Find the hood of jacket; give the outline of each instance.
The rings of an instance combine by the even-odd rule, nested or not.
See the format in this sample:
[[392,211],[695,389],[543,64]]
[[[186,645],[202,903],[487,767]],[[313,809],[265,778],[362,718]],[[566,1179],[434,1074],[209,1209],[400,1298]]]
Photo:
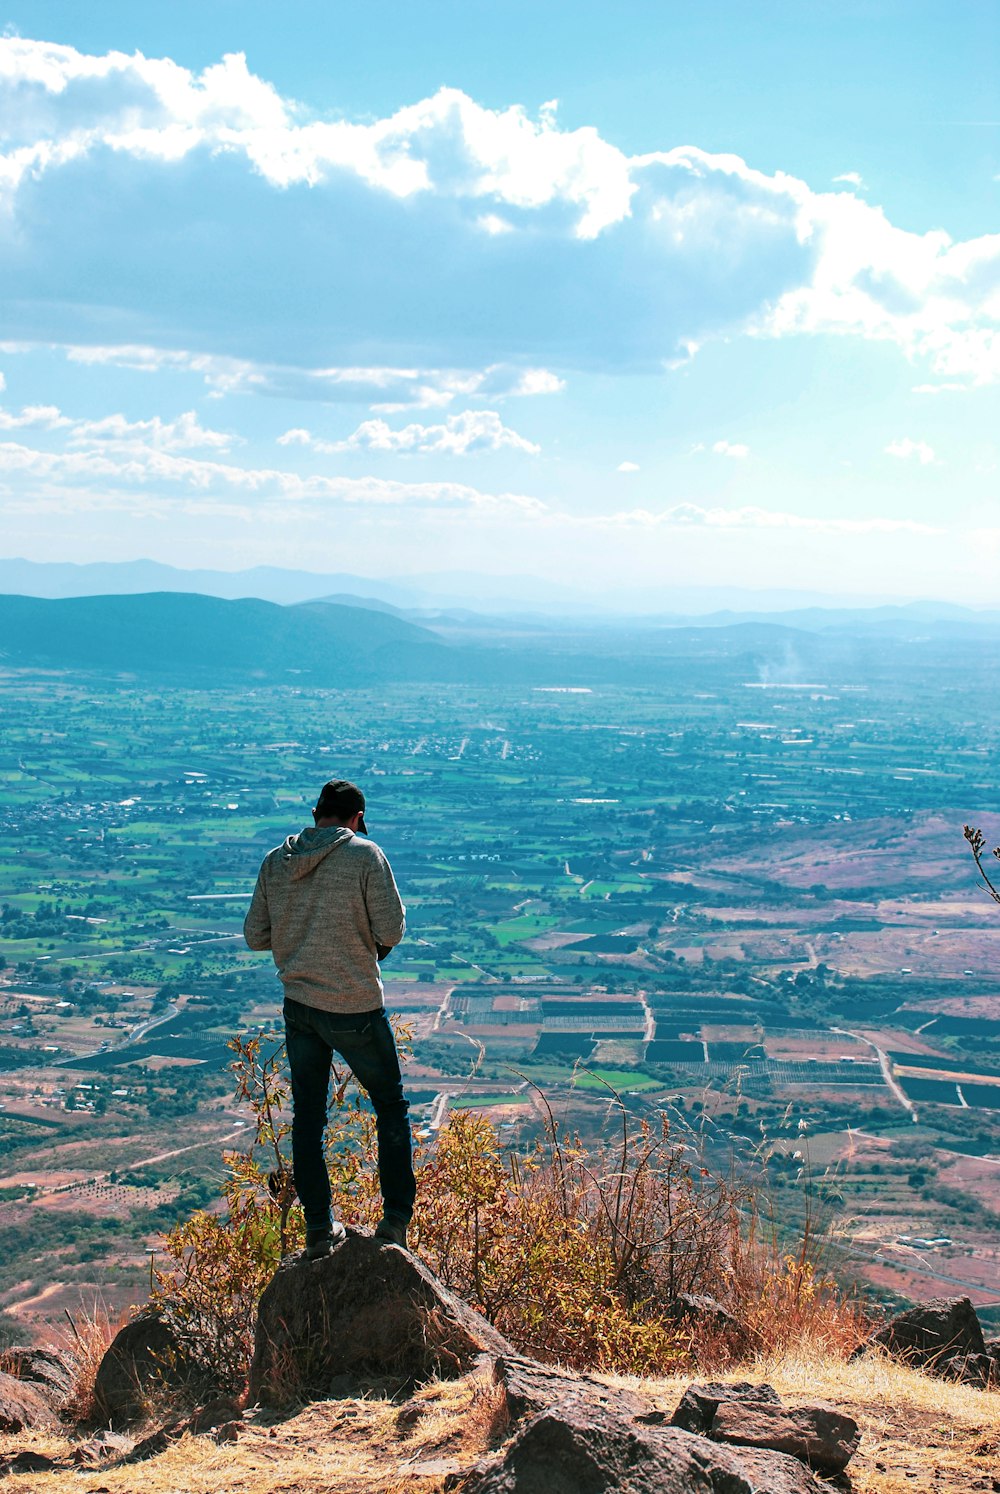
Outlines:
[[311,874],[328,855],[354,837],[354,832],[345,826],[331,826],[322,828],[309,827],[287,838],[282,846],[282,861],[290,865],[292,880],[298,880]]

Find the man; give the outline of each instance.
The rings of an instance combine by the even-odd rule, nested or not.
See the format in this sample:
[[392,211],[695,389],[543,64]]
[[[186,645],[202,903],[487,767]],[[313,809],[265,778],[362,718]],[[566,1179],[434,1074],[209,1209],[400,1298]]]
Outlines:
[[283,1013],[293,1098],[292,1149],[294,1183],[305,1214],[307,1258],[324,1257],[346,1232],[331,1216],[331,1191],[323,1144],[333,1052],[339,1053],[370,1097],[376,1118],[383,1215],[375,1236],[405,1247],[415,1194],[410,1127],[394,1037],[384,1010],[379,963],[404,936],[405,914],[388,861],[378,846],[366,838],[364,794],[348,780],[326,782],[313,811],[314,826],[289,837],[263,860],[243,933],[251,950],[271,950],[285,993]]

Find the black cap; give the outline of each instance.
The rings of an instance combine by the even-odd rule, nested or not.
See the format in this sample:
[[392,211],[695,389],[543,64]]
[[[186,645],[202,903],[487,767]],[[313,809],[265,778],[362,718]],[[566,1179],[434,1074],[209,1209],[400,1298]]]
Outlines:
[[362,816],[358,828],[361,833],[368,834],[364,819],[365,806],[365,796],[357,786],[347,780],[330,780],[323,786],[313,814],[318,819],[328,818],[345,822],[360,811]]

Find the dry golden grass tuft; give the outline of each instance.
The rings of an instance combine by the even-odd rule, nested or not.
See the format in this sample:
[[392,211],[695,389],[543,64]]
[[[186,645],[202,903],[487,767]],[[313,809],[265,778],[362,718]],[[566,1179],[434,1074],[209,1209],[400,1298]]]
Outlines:
[[78,1424],[88,1424],[96,1418],[97,1410],[94,1400],[94,1386],[97,1372],[107,1349],[118,1331],[127,1319],[127,1314],[111,1316],[104,1302],[97,1301],[90,1307],[83,1308],[74,1314],[67,1313],[69,1328],[60,1347],[68,1354],[72,1369],[72,1381],[65,1409],[65,1416]]
[[[9,1494],[64,1494],[100,1488],[110,1494],[367,1494],[442,1494],[447,1475],[466,1471],[506,1434],[502,1399],[487,1378],[471,1376],[463,1380],[431,1383],[403,1403],[374,1396],[315,1403],[281,1419],[252,1413],[237,1442],[219,1444],[211,1434],[186,1435],[158,1456],[138,1465],[83,1471],[75,1468],[10,1475],[3,1483]],[[789,1403],[819,1397],[857,1417],[864,1437],[850,1468],[852,1494],[966,1494],[993,1489],[1000,1472],[1000,1395],[936,1380],[876,1355],[853,1363],[804,1348],[731,1369],[717,1378],[768,1380]],[[603,1376],[607,1383],[637,1389],[669,1413],[692,1377],[687,1374],[659,1380]],[[27,1448],[69,1459],[70,1443],[46,1435],[0,1438],[0,1455]]]

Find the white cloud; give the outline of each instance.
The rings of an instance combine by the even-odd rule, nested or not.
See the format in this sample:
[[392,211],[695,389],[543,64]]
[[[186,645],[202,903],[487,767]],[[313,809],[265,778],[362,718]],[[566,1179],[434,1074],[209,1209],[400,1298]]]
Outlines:
[[168,452],[201,449],[226,451],[235,443],[242,444],[242,438],[202,427],[194,411],[187,411],[172,421],[163,421],[158,415],[150,419],[130,422],[119,413],[98,420],[74,422],[69,444],[73,446],[135,448],[149,448]]
[[314,440],[311,434],[306,428],[292,428],[287,431],[277,438],[277,444],[282,446],[297,445],[310,446]]
[[645,530],[702,528],[725,531],[764,530],[789,530],[860,535],[902,533],[929,535],[940,533],[938,529],[915,521],[873,517],[854,519],[803,515],[748,506],[732,509],[718,507],[708,508],[692,503],[681,503],[656,512],[640,509],[590,517],[577,521],[587,526]]
[[53,430],[71,425],[71,420],[63,415],[56,406],[25,406],[18,415],[0,408],[0,430],[31,429]]
[[915,460],[921,465],[930,465],[936,461],[934,449],[927,443],[906,437],[891,441],[885,448],[886,454],[902,460]]
[[24,406],[18,414],[0,408],[0,431],[24,430],[65,431],[69,445],[99,449],[109,446],[124,448],[147,448],[168,451],[208,448],[223,451],[242,439],[232,435],[202,428],[194,411],[186,412],[173,421],[164,421],[159,416],[130,423],[123,414],[115,414],[96,420],[77,420],[66,415],[55,406]]
[[[0,442],[0,473],[31,485],[19,502],[7,500],[7,509],[41,510],[54,498],[64,512],[73,509],[76,496],[82,509],[93,503],[95,495],[79,492],[80,486],[95,485],[108,507],[116,506],[112,488],[123,489],[125,496],[136,489],[152,489],[162,497],[173,488],[205,494],[212,503],[224,502],[226,493],[253,495],[266,505],[269,500],[340,503],[350,505],[442,509],[536,517],[547,511],[544,502],[524,494],[485,492],[465,484],[442,482],[407,483],[371,477],[352,478],[307,475],[283,469],[246,467],[137,444],[117,451],[112,443],[98,448],[45,452],[12,442]],[[54,485],[47,494],[37,486],[47,482]],[[74,485],[68,492],[59,488],[62,482]]]
[[430,369],[373,366],[310,368],[265,364],[218,355],[140,345],[69,345],[64,350],[69,361],[88,366],[113,366],[149,373],[174,370],[199,374],[214,394],[255,393],[333,403],[365,403],[388,413],[409,407],[438,409],[461,397],[481,397],[496,400],[559,393],[565,388],[565,381],[545,368],[523,368],[497,363],[480,370]]
[[536,455],[541,448],[504,425],[496,411],[466,411],[449,417],[443,424],[426,426],[414,423],[399,429],[392,429],[384,419],[374,419],[363,422],[349,438],[338,442],[312,441],[313,448],[322,454],[352,451],[374,451],[392,453],[434,453],[458,455],[509,448]]
[[739,460],[744,460],[750,455],[750,448],[745,444],[731,442],[725,439],[721,439],[713,444],[712,449],[713,453]]
[[273,86],[249,73],[243,54],[230,54],[198,75],[168,60],[112,52],[102,57],[84,55],[71,47],[9,37],[0,39],[0,81],[16,101],[15,149],[0,159],[0,181],[11,195],[28,173],[37,174],[104,146],[137,157],[173,163],[201,148],[242,154],[273,187],[317,186],[338,173],[350,172],[369,186],[403,199],[426,192],[461,198],[488,198],[530,211],[560,200],[577,210],[576,234],[589,239],[627,215],[633,190],[626,157],[590,127],[560,131],[553,106],[545,106],[536,122],[518,105],[500,111],[483,108],[459,90],[449,88],[373,123],[297,119],[302,112],[280,98]]
[[[180,161],[197,181],[208,263],[218,264],[219,244],[232,245],[234,211],[260,225],[259,197],[247,208],[250,186],[270,189],[289,242],[322,244],[276,292],[300,318],[299,340],[318,339],[313,298],[299,290],[329,285],[330,233],[294,234],[299,216],[363,200],[371,222],[342,251],[348,289],[340,305],[359,304],[357,347],[377,317],[402,347],[429,349],[433,368],[459,320],[473,322],[477,349],[508,342],[579,367],[606,360],[661,365],[711,338],[741,332],[771,337],[831,334],[889,342],[945,379],[977,384],[1000,380],[1000,233],[957,242],[939,228],[923,233],[898,228],[853,190],[818,192],[790,174],[758,172],[737,156],[683,146],[629,157],[590,127],[562,129],[553,104],[532,117],[519,105],[494,110],[449,87],[386,116],[363,122],[313,117],[232,55],[200,72],[137,53],[88,56],[67,45],[0,37],[0,243],[11,262],[0,264],[3,283],[54,284],[51,267],[32,282],[61,183],[65,216],[92,248],[78,257],[82,292],[100,300],[95,267],[113,267],[121,226],[112,213],[84,221],[74,189],[116,205],[122,182],[133,192],[137,168],[150,170],[149,216],[128,223],[147,246],[159,239],[157,212],[175,212],[175,198],[159,186]],[[159,329],[177,308],[206,335],[224,323],[218,304],[230,288],[211,278],[165,276],[154,255],[137,255],[126,325]],[[369,252],[391,222],[423,256],[409,283],[383,293],[397,266],[381,263],[372,277]],[[456,394],[446,382],[398,368],[383,401],[387,407],[446,405]],[[218,389],[283,388],[282,376],[260,359],[206,362],[205,375]],[[267,269],[268,236],[246,233],[234,258],[246,271],[232,276],[231,345],[241,340],[234,308]],[[349,367],[299,373],[321,398],[354,397]],[[490,240],[520,236],[523,252],[513,256]],[[276,299],[271,357],[285,304]],[[109,275],[108,294],[127,298],[130,292]],[[843,172],[835,183],[858,189],[858,173]]]
[[852,171],[848,171],[837,175],[832,178],[834,184],[844,183],[859,190],[866,190],[866,185],[859,173]]
[[620,473],[631,474],[640,470],[640,465],[627,460],[620,463],[616,469]]

